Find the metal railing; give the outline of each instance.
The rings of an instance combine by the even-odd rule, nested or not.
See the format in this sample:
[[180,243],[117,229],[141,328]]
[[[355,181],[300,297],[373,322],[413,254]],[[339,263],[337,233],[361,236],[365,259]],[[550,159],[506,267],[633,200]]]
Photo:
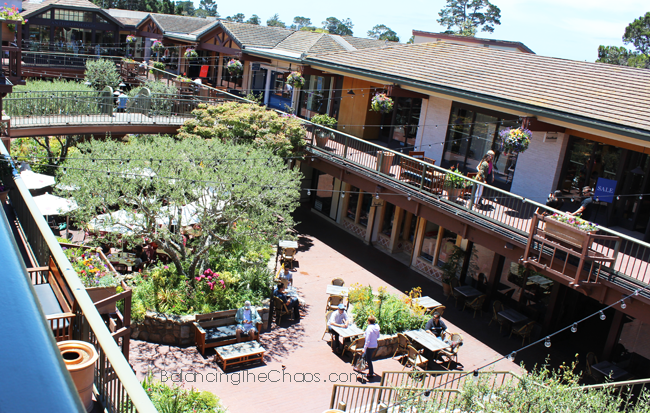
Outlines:
[[586,391],[593,390],[609,390],[615,395],[620,402],[620,407],[621,411],[627,411],[632,410],[640,403],[644,401],[640,396],[644,394],[649,396],[650,388],[650,379],[639,379],[637,380],[632,380],[591,385],[579,387],[579,389]]
[[90,54],[67,52],[43,51],[34,51],[22,50],[22,63],[23,67],[55,67],[59,68],[64,67],[68,68],[83,69],[88,61],[92,61],[101,59],[110,60],[119,65],[123,57],[121,56],[88,53]]
[[[37,261],[39,266],[46,266],[51,256],[75,299],[76,307],[76,314],[73,332],[73,338],[91,342],[99,353],[99,358],[95,366],[95,389],[99,400],[108,412],[156,412],[155,407],[147,395],[108,329],[73,268],[32,198],[31,194],[19,176],[14,176],[14,186],[8,194],[26,239]],[[5,146],[0,144],[0,153],[8,155]]]
[[[383,371],[379,386],[348,385],[338,384],[333,385],[330,408],[334,409],[344,407],[346,411],[362,413],[374,413],[399,403],[406,399],[425,397],[424,391],[432,391],[426,396],[428,400],[434,400],[438,406],[444,407],[453,403],[456,395],[463,387],[465,381],[472,379],[473,372],[421,371]],[[480,377],[486,377],[493,389],[511,381],[518,381],[518,377],[509,372],[479,372]]]

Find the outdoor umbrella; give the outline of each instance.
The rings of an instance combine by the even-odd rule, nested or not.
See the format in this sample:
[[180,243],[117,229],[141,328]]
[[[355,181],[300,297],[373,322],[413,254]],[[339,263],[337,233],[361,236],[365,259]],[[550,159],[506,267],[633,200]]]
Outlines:
[[144,223],[144,215],[126,211],[127,210],[120,210],[107,214],[99,215],[88,222],[88,229],[92,231],[100,231],[127,234],[132,234],[134,229],[141,229]]
[[43,188],[49,186],[53,186],[55,183],[55,178],[52,176],[36,173],[29,171],[24,171],[20,173],[21,177],[28,189],[38,189]]
[[[33,198],[42,215],[46,216],[55,215],[65,215],[69,212],[78,208],[76,201],[60,197],[46,193],[46,194],[38,196]],[[69,232],[69,217],[66,215],[66,239]]]

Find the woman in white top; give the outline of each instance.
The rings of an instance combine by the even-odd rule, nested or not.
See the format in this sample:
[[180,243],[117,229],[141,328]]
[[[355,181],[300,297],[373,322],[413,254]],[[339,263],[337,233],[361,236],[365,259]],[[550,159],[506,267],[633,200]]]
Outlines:
[[371,380],[374,375],[374,371],[372,362],[372,358],[376,349],[377,349],[378,343],[377,343],[380,335],[380,331],[379,327],[376,323],[376,318],[373,316],[368,316],[368,325],[365,331],[365,342],[363,356],[367,362],[368,368],[368,372],[367,379]]

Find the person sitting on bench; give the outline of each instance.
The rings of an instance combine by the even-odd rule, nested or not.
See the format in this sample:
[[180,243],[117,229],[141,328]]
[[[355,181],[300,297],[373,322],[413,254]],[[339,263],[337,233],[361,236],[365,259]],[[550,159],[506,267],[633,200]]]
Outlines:
[[256,328],[255,325],[262,322],[260,317],[256,309],[252,307],[250,301],[246,301],[243,307],[238,309],[235,316],[235,319],[238,324],[236,331],[237,343],[241,342],[241,337],[242,333],[247,334],[251,340],[255,340],[259,341],[259,332]]

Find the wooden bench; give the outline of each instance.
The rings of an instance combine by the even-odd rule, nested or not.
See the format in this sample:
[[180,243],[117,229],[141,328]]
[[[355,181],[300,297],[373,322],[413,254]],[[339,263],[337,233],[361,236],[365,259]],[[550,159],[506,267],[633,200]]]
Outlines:
[[72,336],[73,323],[75,316],[75,300],[62,275],[55,264],[51,257],[47,267],[28,268],[33,286],[44,313],[47,321],[51,328],[56,341],[70,340]]
[[222,364],[222,369],[225,371],[231,365],[246,363],[257,361],[263,361],[263,357],[265,350],[257,341],[251,341],[253,342],[238,343],[216,348],[215,362]]
[[[197,346],[203,356],[206,348],[225,346],[236,343],[236,332],[237,324],[235,317],[237,310],[228,310],[224,311],[220,311],[207,314],[196,314],[194,323],[195,329],[195,341]],[[250,336],[242,332],[242,341],[247,341],[251,340]],[[258,332],[262,332],[262,323],[257,323],[255,326]]]

